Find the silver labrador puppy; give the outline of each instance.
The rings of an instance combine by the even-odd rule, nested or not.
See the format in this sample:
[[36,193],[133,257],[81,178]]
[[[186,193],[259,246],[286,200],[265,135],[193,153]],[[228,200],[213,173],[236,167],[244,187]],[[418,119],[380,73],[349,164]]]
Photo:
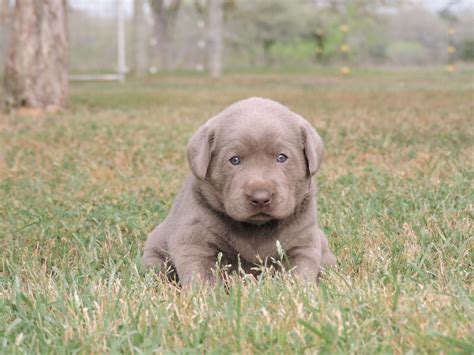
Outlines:
[[323,155],[323,143],[317,132],[306,120],[275,101],[261,98],[250,98],[233,104],[204,124],[193,136],[187,146],[187,157],[193,174],[188,178],[178,195],[166,219],[151,232],[145,244],[144,263],[148,266],[162,267],[169,265],[183,286],[190,285],[195,277],[214,284],[215,278],[214,272],[218,254],[222,253],[225,263],[230,263],[235,268],[238,262],[247,273],[254,273],[255,265],[271,257],[278,258],[277,241],[279,242],[295,272],[305,279],[317,281],[322,266],[335,265],[335,258],[329,249],[326,237],[317,224],[316,190],[312,177],[318,170]]

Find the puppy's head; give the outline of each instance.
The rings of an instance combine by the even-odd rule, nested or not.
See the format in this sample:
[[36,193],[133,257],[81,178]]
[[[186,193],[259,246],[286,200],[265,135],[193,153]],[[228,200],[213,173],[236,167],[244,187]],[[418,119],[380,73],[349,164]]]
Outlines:
[[191,139],[187,147],[187,156],[191,169],[201,185],[201,190],[211,206],[237,221],[261,224],[277,219],[284,219],[292,214],[309,189],[311,177],[318,169],[322,158],[323,144],[319,135],[306,120],[275,101],[259,98],[251,98],[233,104],[202,126]]

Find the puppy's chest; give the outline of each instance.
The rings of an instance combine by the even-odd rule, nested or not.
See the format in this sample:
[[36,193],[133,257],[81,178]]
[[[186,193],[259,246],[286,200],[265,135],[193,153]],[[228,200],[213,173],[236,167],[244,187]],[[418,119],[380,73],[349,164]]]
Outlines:
[[[243,233],[226,231],[226,232],[216,235],[216,247],[225,254],[235,258],[239,255],[242,258],[251,263],[259,263],[270,257],[277,258],[278,254],[277,242],[279,239],[280,233],[275,232],[259,233]],[[283,248],[287,247],[284,242],[279,241]]]

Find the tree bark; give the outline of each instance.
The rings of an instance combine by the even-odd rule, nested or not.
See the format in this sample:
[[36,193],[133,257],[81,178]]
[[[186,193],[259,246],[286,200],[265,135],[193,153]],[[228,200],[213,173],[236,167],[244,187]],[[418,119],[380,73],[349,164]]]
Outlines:
[[11,23],[12,27],[9,52],[5,70],[5,103],[7,107],[18,107],[22,106],[40,108],[64,107],[68,100],[68,75],[67,71],[68,53],[67,24],[67,12],[65,0],[16,0],[15,6]]
[[0,20],[2,23],[6,23],[8,22],[10,9],[9,0],[2,0],[2,3],[0,16]]
[[142,76],[146,73],[147,67],[147,48],[146,35],[147,33],[144,12],[144,0],[134,0],[134,25],[135,59],[135,72],[137,76]]
[[6,52],[9,47],[10,25],[10,7],[9,0],[2,0],[1,4],[0,21],[0,41],[4,42],[0,44],[1,60],[2,62],[6,62],[7,54]]
[[154,29],[155,33],[156,45],[158,60],[158,69],[163,70],[168,68],[168,23],[166,14],[164,9],[163,0],[160,0],[158,7],[160,10],[154,12]]
[[157,54],[159,61],[159,70],[168,69],[169,67],[168,61],[169,59],[169,47],[170,39],[174,24],[181,4],[181,0],[172,0],[166,7],[165,0],[149,0],[154,22],[154,29],[156,42]]
[[222,68],[223,34],[223,0],[209,0],[209,67],[210,73],[212,78],[217,78],[221,76]]
[[317,29],[311,33],[316,45],[315,60],[317,62],[321,62],[324,53],[325,35],[324,31],[321,29]]

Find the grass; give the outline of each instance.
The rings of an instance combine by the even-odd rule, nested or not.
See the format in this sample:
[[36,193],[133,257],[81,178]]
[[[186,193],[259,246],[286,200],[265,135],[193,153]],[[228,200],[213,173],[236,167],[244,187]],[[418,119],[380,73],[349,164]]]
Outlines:
[[[468,68],[451,76],[437,71],[361,71],[342,79],[329,72],[281,74],[229,74],[216,83],[195,74],[164,75],[137,82],[74,84],[71,90],[71,107],[66,112],[42,117],[0,116],[0,241],[2,260],[0,267],[0,353],[102,353],[106,352],[253,353],[335,352],[340,353],[474,353],[473,260],[473,70]],[[183,149],[192,132],[208,118],[233,101],[253,95],[271,97],[288,105],[314,123],[325,141],[325,159],[318,175],[320,222],[338,259],[338,267],[326,273],[320,287],[298,283],[285,275],[247,283],[236,280],[227,292],[222,288],[181,291],[141,269],[139,261],[147,233],[164,218],[188,169]]]

